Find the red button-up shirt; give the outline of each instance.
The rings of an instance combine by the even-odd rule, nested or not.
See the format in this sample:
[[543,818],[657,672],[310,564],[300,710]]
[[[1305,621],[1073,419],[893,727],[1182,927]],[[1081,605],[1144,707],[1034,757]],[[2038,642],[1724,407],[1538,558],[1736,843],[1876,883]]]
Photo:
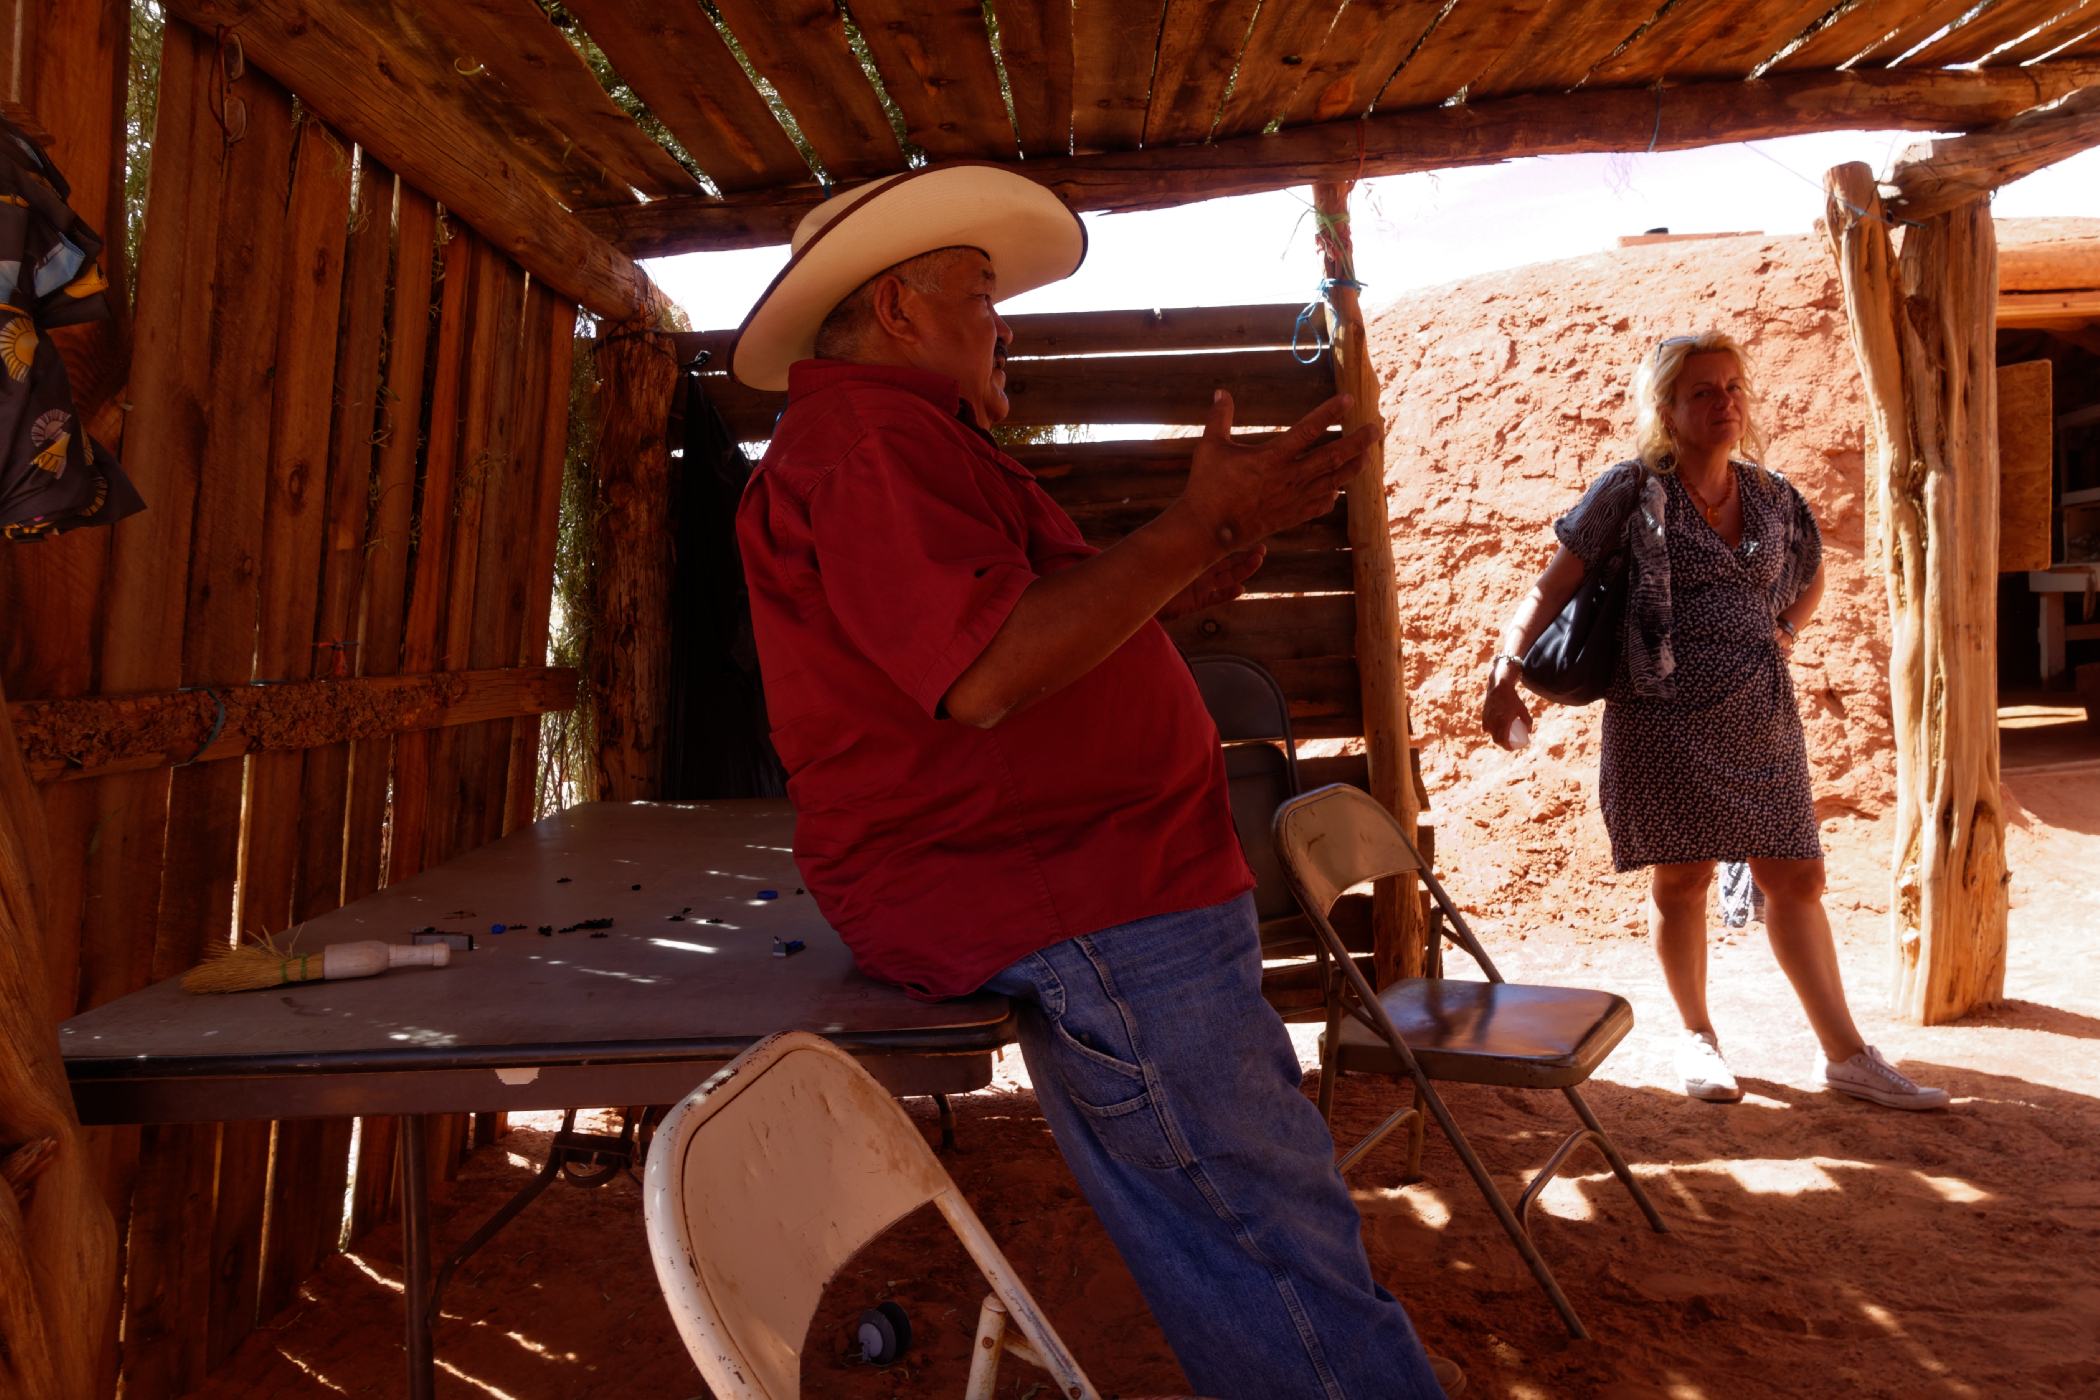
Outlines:
[[986,731],[944,717],[943,695],[982,652],[1030,582],[1098,554],[1029,473],[963,420],[955,382],[925,371],[808,360],[791,368],[788,405],[740,503],[738,526],[772,733],[798,813],[794,856],[818,905],[867,973],[930,998],[965,994],[1020,957],[1054,943],[1140,918],[1216,905],[1253,887],[1234,834],[1218,737],[1184,661],[1154,621],[1081,679]]

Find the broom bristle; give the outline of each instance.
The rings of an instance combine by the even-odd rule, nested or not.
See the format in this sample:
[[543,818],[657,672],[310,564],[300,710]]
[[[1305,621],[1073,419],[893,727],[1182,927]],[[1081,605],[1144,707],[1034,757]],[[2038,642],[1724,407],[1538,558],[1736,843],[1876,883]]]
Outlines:
[[322,979],[323,957],[321,950],[306,955],[288,954],[275,946],[273,939],[227,947],[208,955],[206,960],[182,975],[183,990],[194,994],[227,993]]

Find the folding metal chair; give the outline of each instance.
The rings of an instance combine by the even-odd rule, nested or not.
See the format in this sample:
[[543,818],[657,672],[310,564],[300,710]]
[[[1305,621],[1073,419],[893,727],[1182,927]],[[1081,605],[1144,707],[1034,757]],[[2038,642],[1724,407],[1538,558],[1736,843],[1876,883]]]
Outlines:
[[[1359,788],[1335,784],[1291,800],[1274,815],[1274,842],[1288,880],[1323,941],[1328,1020],[1321,1045],[1320,1111],[1330,1113],[1333,1079],[1342,1069],[1408,1076],[1415,1085],[1416,1104],[1396,1112],[1337,1162],[1344,1173],[1390,1133],[1403,1126],[1411,1129],[1408,1176],[1418,1174],[1425,1103],[1574,1338],[1588,1335],[1528,1234],[1528,1208],[1577,1147],[1587,1143],[1598,1149],[1657,1233],[1668,1229],[1578,1090],[1634,1024],[1627,1001],[1607,992],[1506,983],[1392,816]],[[1527,1185],[1514,1212],[1497,1189],[1431,1083],[1431,1079],[1561,1091],[1581,1122]],[[1433,977],[1400,979],[1378,994],[1343,950],[1328,917],[1336,900],[1353,885],[1411,871],[1419,873],[1439,910],[1430,935],[1438,943]],[[1478,963],[1486,982],[1442,978],[1440,940],[1447,923],[1449,936]]]
[[673,1109],[656,1132],[644,1173],[645,1225],[652,1258],[674,1322],[716,1400],[791,1400],[799,1394],[802,1343],[827,1282],[848,1259],[897,1220],[928,1202],[935,1204],[993,1289],[982,1305],[965,1400],[991,1400],[1002,1354],[1013,1355],[1050,1373],[1061,1400],[1101,1400],[903,1109],[847,1054],[815,1034],[788,1031],[759,1041]]

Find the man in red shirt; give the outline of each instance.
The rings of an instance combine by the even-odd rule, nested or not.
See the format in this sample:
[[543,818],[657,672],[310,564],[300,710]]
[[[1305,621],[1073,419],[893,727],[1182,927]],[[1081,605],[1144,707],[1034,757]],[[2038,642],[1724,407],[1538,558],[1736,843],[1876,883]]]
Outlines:
[[1260,991],[1260,956],[1247,871],[1234,833],[1218,739],[1186,666],[1156,620],[1232,598],[1262,561],[1261,539],[1326,511],[1357,470],[1371,430],[1321,441],[1347,405],[1338,398],[1259,448],[1230,442],[1231,399],[1220,393],[1180,500],[1110,550],[1098,551],[985,429],[1005,417],[1005,325],[994,300],[1071,274],[1084,254],[1084,228],[1049,191],[1000,167],[956,162],[876,182],[821,205],[797,232],[795,257],[747,319],[731,367],[743,382],[789,394],[773,439],[741,502],[738,523],[771,726],[797,810],[796,857],[811,892],[866,972],[931,999],[991,989],[1017,1001],[1023,1050],[1047,1121],[1199,1391],[1220,1399],[1439,1397],[1441,1389],[1401,1307],[1372,1279],[1325,1125],[1300,1090],[1296,1053]]

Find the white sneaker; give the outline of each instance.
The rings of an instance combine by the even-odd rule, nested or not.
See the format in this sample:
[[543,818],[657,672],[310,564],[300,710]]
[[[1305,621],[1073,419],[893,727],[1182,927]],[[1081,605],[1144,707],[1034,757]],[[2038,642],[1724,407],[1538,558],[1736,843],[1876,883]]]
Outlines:
[[1742,1092],[1722,1056],[1715,1033],[1686,1031],[1676,1051],[1675,1066],[1688,1096],[1710,1102],[1733,1102],[1742,1099]]
[[1917,1084],[1890,1065],[1876,1048],[1870,1045],[1843,1062],[1831,1062],[1818,1053],[1810,1081],[1812,1087],[1826,1088],[1895,1109],[1912,1110],[1942,1109],[1948,1107],[1951,1098],[1946,1091]]

